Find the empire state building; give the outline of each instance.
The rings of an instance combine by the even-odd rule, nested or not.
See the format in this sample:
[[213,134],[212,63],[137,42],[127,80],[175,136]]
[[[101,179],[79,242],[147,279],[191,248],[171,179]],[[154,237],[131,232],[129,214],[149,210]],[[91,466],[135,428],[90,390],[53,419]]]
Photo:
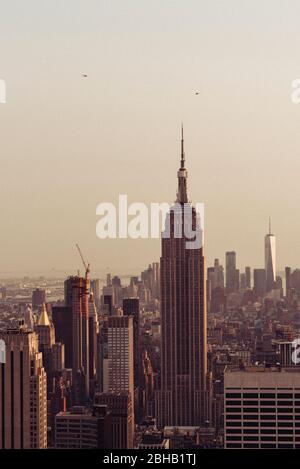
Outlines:
[[192,233],[201,232],[200,221],[194,207],[189,203],[187,193],[187,171],[185,167],[184,142],[182,129],[181,148],[181,162],[178,174],[178,189],[176,201],[167,215],[166,224],[167,235],[163,232],[162,241],[162,255],[160,260],[161,282],[161,387],[156,396],[156,411],[157,423],[160,428],[167,426],[195,426],[203,424],[207,416],[206,381],[207,367],[205,265],[202,243],[188,248],[188,242],[191,238],[186,236],[185,225],[185,218],[186,208],[191,212]]

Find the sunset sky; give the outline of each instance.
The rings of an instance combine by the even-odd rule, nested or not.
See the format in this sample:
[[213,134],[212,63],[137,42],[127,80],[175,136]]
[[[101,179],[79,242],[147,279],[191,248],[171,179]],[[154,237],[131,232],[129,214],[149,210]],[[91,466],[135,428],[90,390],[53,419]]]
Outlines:
[[184,124],[188,190],[191,201],[205,203],[205,250],[208,266],[216,256],[225,265],[224,255],[226,250],[236,250],[239,268],[263,266],[263,238],[268,229],[268,217],[272,217],[272,229],[277,239],[277,265],[280,270],[286,265],[300,268],[300,222],[299,211],[300,189],[300,106],[291,102],[292,81],[300,77],[299,38],[300,0],[201,0],[106,0],[0,1],[0,76],[7,84],[7,104],[0,104],[0,195],[1,213],[0,278],[11,272],[46,273],[52,270],[72,273],[82,265],[74,246],[77,241],[95,272],[134,273],[160,258],[160,240],[99,240],[96,236],[96,206],[101,202],[117,202],[119,194],[128,194],[128,202],[171,202],[175,199],[180,153],[180,125]]

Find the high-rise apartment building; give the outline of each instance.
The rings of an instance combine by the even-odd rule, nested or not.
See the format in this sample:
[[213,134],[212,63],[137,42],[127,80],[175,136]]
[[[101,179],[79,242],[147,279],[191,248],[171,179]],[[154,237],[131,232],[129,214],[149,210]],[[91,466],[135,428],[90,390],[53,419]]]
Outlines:
[[71,298],[72,318],[72,364],[73,394],[74,404],[78,405],[85,404],[89,396],[89,305],[90,283],[89,278],[77,277],[70,277],[65,283],[66,299],[69,303]]
[[139,298],[127,298],[123,300],[123,312],[124,316],[129,316],[133,318],[133,343],[134,365],[134,391],[135,395],[134,406],[135,418],[139,419],[140,415],[139,402],[139,394],[140,390],[139,386],[139,382],[141,363],[141,357],[140,334],[140,313]]
[[134,414],[132,398],[130,392],[126,391],[116,392],[100,393],[95,395],[95,405],[106,405],[111,412],[112,418],[112,443],[109,449],[132,449],[134,446]]
[[252,448],[256,449],[279,448],[300,448],[300,369],[295,366],[291,367],[273,366],[244,366],[239,367],[229,366],[224,371],[224,393],[225,399],[224,414],[225,448]]
[[[167,215],[165,232],[162,238],[161,273],[160,277],[161,283],[161,389],[156,396],[156,413],[158,426],[163,427],[167,425],[182,426],[200,425],[205,419],[206,411],[206,380],[207,368],[206,327],[206,282],[205,268],[200,221],[194,207],[188,202],[187,187],[187,171],[185,167],[184,142],[182,131],[181,148],[181,162],[178,174],[178,190],[176,203]],[[190,240],[186,235],[185,223],[187,214],[191,215],[190,219],[193,231],[200,241],[197,245],[193,237],[193,246],[187,245]]]
[[134,352],[134,379],[135,387],[138,387],[139,375],[140,366],[141,358],[140,335],[140,315],[139,298],[127,298],[123,300],[123,312],[124,316],[132,316],[133,320],[133,330]]
[[52,346],[51,361],[51,366],[52,372],[62,372],[62,371],[65,367],[65,345],[59,342],[57,342]]
[[42,361],[42,355],[38,348],[38,337],[36,333],[29,330],[24,325],[18,328],[0,331],[0,339],[4,341],[6,348],[6,362],[0,364],[0,448],[8,449],[47,448],[47,390],[46,375]]
[[119,392],[126,391],[130,392],[132,398],[132,402],[134,402],[134,363],[133,318],[130,316],[112,316],[108,318],[108,361],[109,383],[108,385],[109,391]]
[[99,324],[98,320],[97,311],[94,299],[94,294],[91,292],[89,300],[89,372],[90,388],[90,392],[93,394],[97,380],[97,358],[98,360],[97,346],[99,330]]
[[55,447],[59,449],[108,449],[112,448],[112,417],[111,412],[106,405],[95,405],[92,410],[82,407],[73,407],[70,411],[60,412],[55,416]]
[[40,306],[45,303],[46,303],[46,293],[44,289],[36,288],[32,293],[32,305],[34,309],[39,306]]

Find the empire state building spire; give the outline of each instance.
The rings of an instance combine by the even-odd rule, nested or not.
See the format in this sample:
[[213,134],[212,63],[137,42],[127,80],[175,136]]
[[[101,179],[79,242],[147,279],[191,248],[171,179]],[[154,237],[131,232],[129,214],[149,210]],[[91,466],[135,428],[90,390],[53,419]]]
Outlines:
[[[158,428],[162,429],[167,426],[178,427],[204,426],[206,421],[210,419],[209,380],[207,373],[207,337],[205,262],[202,241],[189,248],[187,244],[188,239],[196,239],[186,235],[185,227],[192,227],[194,233],[200,233],[201,229],[196,210],[188,201],[186,184],[187,174],[185,167],[183,130],[182,129],[181,144],[181,161],[178,173],[178,185],[177,200],[175,206],[171,207],[166,217],[166,236],[162,236],[161,244],[160,273],[161,314],[161,359],[160,390],[157,390],[156,401],[156,415]],[[185,219],[185,215],[191,214],[189,218]],[[188,213],[186,208],[191,209]]]
[[182,124],[181,131],[181,159],[180,168],[177,174],[178,180],[178,182],[177,203],[179,203],[183,204],[188,202],[187,193],[187,172],[185,168],[185,160],[184,145],[183,126]]
[[184,144],[183,126],[183,124],[182,123],[181,128],[181,169],[184,169],[185,161]]

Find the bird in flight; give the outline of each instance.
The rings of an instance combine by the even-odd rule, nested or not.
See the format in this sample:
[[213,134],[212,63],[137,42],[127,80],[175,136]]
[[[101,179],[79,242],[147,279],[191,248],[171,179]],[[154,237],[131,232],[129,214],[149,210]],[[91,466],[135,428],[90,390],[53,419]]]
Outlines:
[[81,74],[81,76],[86,78],[88,75],[86,74]]

